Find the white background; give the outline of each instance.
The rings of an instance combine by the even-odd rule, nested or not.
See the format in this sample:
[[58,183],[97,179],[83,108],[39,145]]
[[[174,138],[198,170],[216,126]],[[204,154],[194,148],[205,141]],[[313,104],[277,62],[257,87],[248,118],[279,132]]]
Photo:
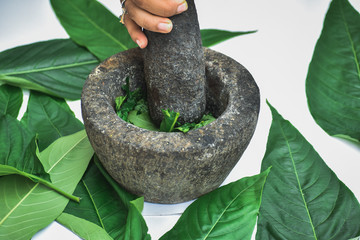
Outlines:
[[[271,123],[271,114],[265,103],[266,99],[305,136],[329,166],[337,175],[354,193],[356,197],[360,200],[360,188],[358,173],[360,166],[360,148],[342,140],[328,136],[314,121],[308,110],[305,92],[305,80],[315,44],[321,32],[323,22],[330,0],[254,0],[250,1],[232,0],[196,0],[200,24],[201,28],[214,28],[237,31],[259,30],[254,34],[241,36],[222,43],[212,48],[233,58],[245,66],[253,75],[261,91],[261,109],[256,131],[250,144],[239,162],[226,180],[224,184],[234,181],[243,177],[258,174],[265,150],[269,128]],[[56,18],[50,6],[49,1],[43,0],[26,1],[22,0],[0,0],[0,51],[17,46],[43,40],[68,37]],[[144,214],[152,239],[157,239],[173,226],[188,203],[173,205],[164,205],[145,203]],[[71,240],[79,238],[55,222],[32,238],[36,240],[59,239]],[[101,0],[116,16],[120,13],[119,0]],[[81,120],[80,101],[68,102],[78,118]],[[360,1],[352,0],[352,4],[359,12],[360,6]],[[25,111],[27,104],[23,104],[21,114]]]

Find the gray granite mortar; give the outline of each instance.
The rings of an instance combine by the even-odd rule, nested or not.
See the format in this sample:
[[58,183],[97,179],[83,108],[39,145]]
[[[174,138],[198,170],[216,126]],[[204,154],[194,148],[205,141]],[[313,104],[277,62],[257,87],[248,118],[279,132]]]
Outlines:
[[131,193],[144,197],[145,201],[159,203],[179,203],[194,199],[215,189],[222,183],[236,164],[249,144],[256,126],[260,104],[259,90],[252,76],[243,66],[227,56],[204,47],[206,70],[206,109],[217,117],[216,121],[204,127],[185,133],[168,133],[145,130],[128,123],[119,118],[115,112],[115,98],[124,94],[120,87],[125,84],[125,78],[130,76],[130,88],[133,90],[139,87],[146,91],[143,68],[143,59],[140,49],[136,48],[125,51],[112,56],[95,68],[89,76],[84,86],[81,101],[82,113],[86,131],[93,147],[101,162],[112,177],[123,187]]

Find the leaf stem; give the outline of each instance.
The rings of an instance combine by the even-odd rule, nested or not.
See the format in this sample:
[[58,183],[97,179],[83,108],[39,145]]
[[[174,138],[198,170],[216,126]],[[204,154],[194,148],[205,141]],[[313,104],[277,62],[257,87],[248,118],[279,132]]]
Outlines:
[[74,201],[79,203],[80,202],[80,198],[68,193],[57,187],[53,184],[48,181],[45,180],[41,178],[31,174],[24,173],[26,177],[27,177],[31,180],[35,182],[41,183],[42,184],[50,188],[67,198]]
[[170,128],[169,132],[172,132],[177,121],[180,115],[178,112],[177,112],[173,122],[172,123],[171,127]]

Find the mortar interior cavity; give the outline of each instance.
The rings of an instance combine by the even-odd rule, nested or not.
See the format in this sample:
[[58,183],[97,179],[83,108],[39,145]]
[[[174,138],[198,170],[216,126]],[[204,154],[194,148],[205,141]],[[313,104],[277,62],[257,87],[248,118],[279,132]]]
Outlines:
[[[215,76],[208,71],[206,71],[206,113],[211,113],[217,119],[225,110],[228,104],[229,97],[229,93],[224,90],[224,84],[220,80],[219,76]],[[133,91],[136,89],[140,88],[142,92],[146,95],[146,86],[144,78],[137,76],[133,74],[134,75],[128,75],[129,79],[130,86],[130,90]],[[117,79],[117,81],[121,81],[123,84],[116,84],[116,88],[115,91],[110,91],[114,93],[109,99],[112,107],[116,114],[115,103],[115,98],[124,95],[124,91],[120,88],[125,84],[125,79]]]

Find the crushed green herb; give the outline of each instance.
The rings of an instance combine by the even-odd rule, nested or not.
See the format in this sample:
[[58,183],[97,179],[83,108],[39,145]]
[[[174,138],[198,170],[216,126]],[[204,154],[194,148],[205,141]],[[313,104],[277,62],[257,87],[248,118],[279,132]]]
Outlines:
[[122,90],[125,92],[125,96],[120,96],[115,99],[116,111],[118,116],[125,121],[135,125],[141,128],[153,131],[170,132],[178,131],[185,133],[193,129],[196,129],[204,126],[214,121],[216,119],[210,114],[205,114],[202,118],[199,123],[186,123],[182,125],[177,121],[180,115],[180,113],[169,110],[162,110],[164,117],[161,123],[159,128],[153,123],[150,117],[147,103],[145,94],[143,94],[140,88],[130,92],[129,78],[127,77],[125,81],[125,85],[122,86]]

